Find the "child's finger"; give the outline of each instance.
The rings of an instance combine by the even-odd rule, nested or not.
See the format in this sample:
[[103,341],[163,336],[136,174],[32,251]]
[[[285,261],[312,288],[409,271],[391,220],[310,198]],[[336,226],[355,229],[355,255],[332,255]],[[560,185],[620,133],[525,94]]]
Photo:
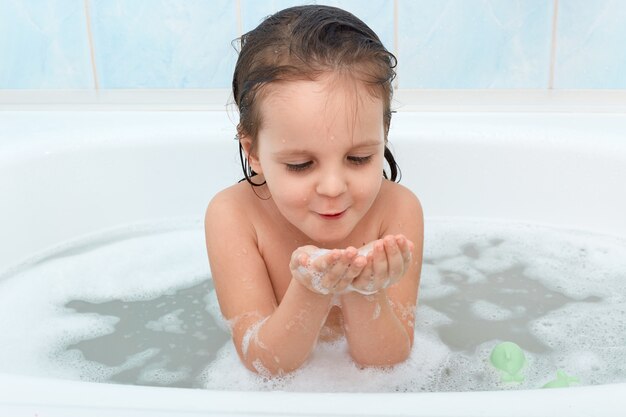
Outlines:
[[387,256],[388,268],[388,280],[395,280],[402,276],[404,271],[404,260],[402,254],[394,236],[389,236],[384,238],[385,251]]
[[312,265],[315,271],[323,273],[327,271],[337,260],[340,257],[339,250],[334,250],[330,251],[326,251],[314,258],[312,256],[311,261]]
[[294,270],[302,266],[306,266],[308,262],[308,256],[304,253],[302,251],[296,250],[292,255],[290,262],[290,270]]
[[364,258],[366,263],[361,270],[353,280],[352,283],[352,287],[359,292],[367,292],[372,291],[372,287],[374,279],[373,260],[373,253],[369,253],[367,257],[368,258]]
[[353,281],[358,279],[363,276],[367,275],[369,277],[373,273],[371,267],[371,260],[367,257],[362,255],[358,255],[352,263],[347,273]]
[[409,270],[412,258],[412,255],[409,246],[409,241],[405,238],[403,239],[399,245],[399,246],[401,253],[402,258],[403,270],[402,277]]
[[373,260],[373,273],[375,278],[381,277],[386,278],[388,275],[388,266],[387,255],[385,250],[385,246],[383,240],[377,240],[374,245],[372,262]]
[[336,292],[341,292],[348,288],[356,276],[362,271],[364,266],[367,265],[367,259],[363,256],[357,254],[356,248],[351,248],[346,249],[345,260],[346,264],[346,268],[341,279],[335,288]]
[[412,257],[412,250],[414,246],[412,242],[402,235],[398,235],[396,240],[401,251],[404,264],[404,269],[406,270],[409,268]]
[[335,289],[341,280],[347,269],[348,269],[349,263],[344,252],[346,251],[338,251],[334,257],[335,261],[326,272],[323,282],[326,287],[331,289]]

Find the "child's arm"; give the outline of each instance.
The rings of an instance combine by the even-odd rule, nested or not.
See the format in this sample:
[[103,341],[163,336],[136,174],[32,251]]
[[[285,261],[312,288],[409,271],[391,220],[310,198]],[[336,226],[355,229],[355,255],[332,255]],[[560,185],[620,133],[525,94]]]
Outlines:
[[[407,191],[403,197],[402,204],[396,206],[393,219],[382,231],[384,239],[373,242],[367,265],[351,285],[362,293],[353,291],[343,295],[341,299],[346,333],[351,355],[357,363],[367,366],[383,366],[390,365],[406,360],[412,347],[414,332],[414,311],[416,304],[421,269],[423,242],[423,219],[422,210],[417,198]],[[388,279],[396,279],[396,283],[385,288]],[[384,241],[383,250],[376,250],[376,246],[380,246]],[[401,277],[397,280],[398,270]],[[369,296],[363,293],[372,292]],[[411,256],[407,257],[410,249]]]
[[[364,257],[358,265],[349,262],[356,257],[356,249],[351,256],[347,251],[328,252],[310,264],[306,247],[294,252],[291,265],[294,275],[279,305],[276,300],[269,275],[256,243],[255,234],[243,210],[219,194],[208,207],[205,220],[207,247],[214,282],[222,313],[230,324],[234,343],[241,360],[252,371],[274,375],[289,372],[299,367],[305,361],[315,345],[330,308],[335,286],[347,285],[361,270],[366,263]],[[309,282],[309,286],[320,285],[330,291],[315,292],[307,287],[307,278],[311,281],[313,274],[307,275],[307,271],[321,274],[322,282]],[[339,253],[339,259],[332,259]]]

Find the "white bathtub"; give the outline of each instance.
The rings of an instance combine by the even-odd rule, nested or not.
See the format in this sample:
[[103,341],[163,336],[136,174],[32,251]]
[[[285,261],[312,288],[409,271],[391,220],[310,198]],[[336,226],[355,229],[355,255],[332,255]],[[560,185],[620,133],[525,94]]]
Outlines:
[[[225,112],[213,111],[0,111],[0,273],[58,243],[119,225],[175,217],[201,217],[212,194],[241,177],[232,124]],[[626,237],[626,113],[477,112],[400,112],[394,116],[390,138],[403,174],[402,181],[420,196],[427,218],[451,216],[513,220],[588,230]],[[626,383],[563,389],[464,393],[344,394],[235,392],[114,385],[0,374],[0,416],[156,416],[245,415],[372,416],[403,415],[426,416],[623,416],[626,411]]]

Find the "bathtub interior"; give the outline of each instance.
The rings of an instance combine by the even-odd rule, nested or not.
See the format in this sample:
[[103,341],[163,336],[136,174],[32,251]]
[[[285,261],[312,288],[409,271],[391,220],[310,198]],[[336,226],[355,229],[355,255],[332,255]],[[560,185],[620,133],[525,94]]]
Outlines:
[[[123,225],[177,218],[201,220],[207,203],[215,193],[241,178],[232,120],[223,112],[110,112],[0,112],[4,129],[0,137],[0,194],[9,203],[0,205],[0,272],[38,256],[45,256],[46,250],[58,243],[78,239]],[[421,199],[427,220],[439,218],[482,218],[541,224],[626,237],[626,195],[621,191],[626,174],[626,116],[617,114],[433,113],[400,112],[394,116],[390,137],[391,145],[402,170],[402,183],[416,192]],[[139,387],[128,387],[136,390],[138,397],[149,396]],[[501,405],[508,393],[503,393],[496,402]],[[77,386],[68,382],[66,386],[70,393]],[[585,392],[597,391],[596,387],[584,387]]]
[[[0,229],[4,231],[0,253],[0,271],[58,242],[119,225],[154,219],[178,217],[200,218],[211,195],[242,178],[233,132],[233,123],[226,112],[100,112],[79,113],[57,112],[5,112],[0,114],[4,128],[0,140],[0,192],[10,204],[0,206]],[[612,114],[587,114],[415,113],[407,112],[395,114],[389,140],[402,171],[401,183],[415,191],[421,199],[426,217],[463,217],[498,219],[545,224],[621,236],[626,235],[626,199],[621,191],[626,173],[625,116]]]

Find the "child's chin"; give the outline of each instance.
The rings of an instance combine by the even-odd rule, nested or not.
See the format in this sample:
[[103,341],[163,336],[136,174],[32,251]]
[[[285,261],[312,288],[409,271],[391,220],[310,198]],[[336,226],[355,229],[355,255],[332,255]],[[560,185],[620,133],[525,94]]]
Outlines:
[[348,237],[348,233],[324,233],[319,230],[307,235],[310,238],[319,244],[315,246],[331,249],[335,248],[342,249],[338,246]]

